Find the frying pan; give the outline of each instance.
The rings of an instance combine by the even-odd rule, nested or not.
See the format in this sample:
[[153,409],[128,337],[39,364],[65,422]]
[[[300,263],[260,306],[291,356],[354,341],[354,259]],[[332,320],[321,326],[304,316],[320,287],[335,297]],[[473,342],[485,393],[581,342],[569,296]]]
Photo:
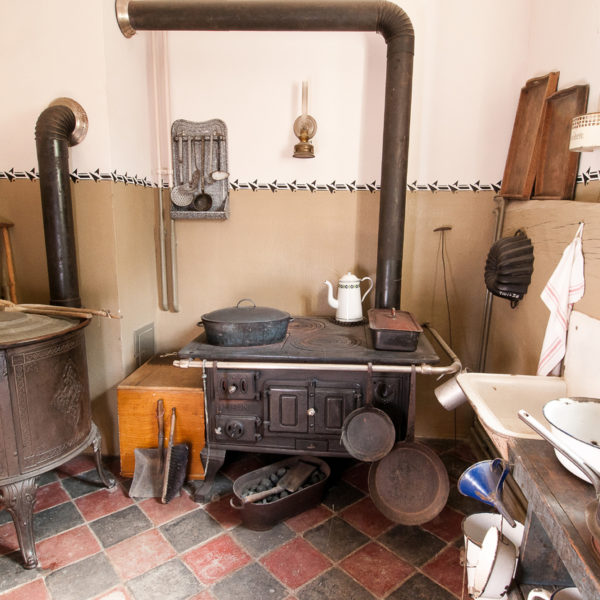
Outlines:
[[350,455],[359,460],[367,462],[372,462],[382,459],[392,450],[395,440],[395,428],[391,419],[384,411],[372,406],[372,364],[368,363],[368,379],[366,389],[365,405],[351,412],[343,423],[341,441]]
[[556,436],[537,421],[537,420],[524,410],[520,410],[518,413],[519,418],[523,421],[587,475],[595,490],[596,498],[586,506],[586,524],[592,536],[594,545],[600,554],[600,475],[574,452],[559,441]]
[[391,451],[382,459],[372,464],[369,470],[368,486],[372,500],[381,513],[392,521],[405,525],[418,525],[429,521],[436,517],[446,504],[449,493],[449,481],[448,474],[439,456],[425,444],[414,441],[414,432],[416,377],[416,371],[414,366],[411,373],[409,406],[407,418],[407,432],[404,441],[397,443]]

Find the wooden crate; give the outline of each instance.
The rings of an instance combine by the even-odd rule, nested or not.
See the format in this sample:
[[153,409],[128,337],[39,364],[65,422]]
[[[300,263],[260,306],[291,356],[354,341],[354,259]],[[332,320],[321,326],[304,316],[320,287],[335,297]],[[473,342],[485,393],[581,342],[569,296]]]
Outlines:
[[204,479],[204,471],[200,458],[200,452],[205,444],[204,407],[204,396],[202,388],[202,373],[200,369],[184,369],[172,366],[173,357],[163,358],[154,357],[121,382],[117,389],[121,476],[132,477],[134,470],[134,448],[152,448],[157,446],[157,429],[156,408],[158,399],[163,398],[165,413],[165,445],[168,438],[172,406],[176,408],[176,425],[173,444],[187,443],[190,448],[190,457],[188,465],[188,479]]

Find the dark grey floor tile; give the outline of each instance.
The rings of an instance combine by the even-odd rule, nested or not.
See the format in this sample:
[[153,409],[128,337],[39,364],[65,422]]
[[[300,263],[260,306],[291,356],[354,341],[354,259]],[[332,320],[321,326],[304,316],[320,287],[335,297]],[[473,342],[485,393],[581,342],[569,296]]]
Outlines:
[[198,509],[168,523],[160,527],[160,530],[177,552],[182,552],[209,539],[223,532],[224,530],[219,523],[215,520],[202,509]]
[[255,562],[230,575],[214,585],[211,591],[217,600],[280,600],[288,595],[283,586],[260,565]]
[[6,555],[0,555],[0,593],[29,582],[39,576],[40,569],[33,569],[29,570],[24,568],[22,556],[19,551]]
[[67,530],[84,523],[84,520],[75,505],[71,502],[66,502],[61,504],[47,509],[34,514],[33,519],[33,525],[36,542]]
[[456,454],[451,452],[448,452],[441,455],[440,458],[445,466],[451,481],[458,481],[463,472],[470,467],[473,463],[465,460]]
[[105,488],[104,484],[102,483],[95,468],[91,470],[71,477],[68,477],[62,480],[62,484],[70,496],[74,499],[92,492]]
[[345,521],[337,517],[333,517],[324,523],[306,532],[304,537],[319,550],[334,561],[340,560],[368,542],[369,538],[360,532]]
[[411,526],[397,525],[392,529],[381,535],[377,540],[404,560],[415,566],[421,566],[444,548],[446,544],[434,535],[416,526]]
[[342,480],[338,480],[330,486],[325,495],[323,502],[327,507],[334,511],[338,511],[354,503],[364,497],[366,495],[355,487]]
[[453,594],[444,589],[422,574],[418,573],[414,575],[390,595],[385,600],[456,600]]
[[232,532],[233,536],[245,549],[252,557],[257,558],[275,549],[295,537],[295,533],[284,523],[280,523],[266,531],[254,531],[241,526],[236,527]]
[[183,600],[200,592],[204,587],[179,559],[174,559],[149,571],[144,574],[129,581],[127,585],[135,600]]
[[48,484],[58,480],[59,479],[55,471],[49,471],[37,477],[37,487],[41,487]]
[[52,597],[62,600],[82,600],[94,597],[118,584],[120,580],[107,558],[102,552],[51,573],[46,577],[45,581]]
[[127,508],[108,515],[90,523],[89,526],[96,535],[103,546],[106,548],[146,530],[152,528],[152,523],[136,504]]
[[12,522],[12,518],[10,514],[7,510],[1,510],[0,508],[0,525],[2,525],[9,522]]
[[469,497],[463,495],[458,491],[457,486],[451,483],[450,487],[450,491],[447,503],[450,507],[466,515],[468,515],[480,512],[488,512],[494,509],[484,503]]
[[298,600],[374,600],[375,597],[339,569],[333,568],[309,583],[296,593]]

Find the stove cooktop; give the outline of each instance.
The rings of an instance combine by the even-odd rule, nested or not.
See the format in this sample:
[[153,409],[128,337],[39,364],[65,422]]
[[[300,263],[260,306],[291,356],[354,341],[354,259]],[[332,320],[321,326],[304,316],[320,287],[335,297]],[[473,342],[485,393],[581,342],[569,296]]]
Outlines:
[[389,351],[374,350],[370,330],[367,324],[351,326],[337,324],[333,319],[326,317],[294,317],[289,325],[286,337],[281,343],[267,345],[246,347],[224,347],[207,344],[204,332],[179,351],[179,357],[211,360],[333,363],[365,364],[369,362],[376,364],[402,365],[421,364],[435,364],[440,361],[430,342],[424,334],[420,335],[418,345],[414,352]]

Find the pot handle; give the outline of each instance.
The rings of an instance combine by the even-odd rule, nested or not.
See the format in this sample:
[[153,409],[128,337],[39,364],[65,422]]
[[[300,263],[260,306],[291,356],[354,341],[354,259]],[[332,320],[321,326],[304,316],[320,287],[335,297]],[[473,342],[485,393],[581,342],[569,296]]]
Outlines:
[[[248,298],[244,298],[240,300],[239,300],[236,306],[236,308],[240,308],[240,304],[243,302],[248,302],[252,304],[252,307],[250,308],[256,308],[256,305],[253,300],[252,300]],[[247,307],[245,308],[249,308],[251,307]]]
[[241,504],[241,505],[234,502],[234,498],[233,495],[230,499],[230,506],[235,509],[237,510],[241,510],[243,508],[243,504]]
[[365,280],[366,280],[370,281],[370,285],[366,292],[364,294],[361,299],[361,303],[362,302],[364,301],[366,297],[372,289],[374,284],[373,285],[373,281],[370,277],[366,276],[360,280],[361,282]]
[[551,593],[543,589],[539,588],[535,588],[530,591],[527,597],[527,600],[534,600],[538,599],[547,600],[551,600]]

